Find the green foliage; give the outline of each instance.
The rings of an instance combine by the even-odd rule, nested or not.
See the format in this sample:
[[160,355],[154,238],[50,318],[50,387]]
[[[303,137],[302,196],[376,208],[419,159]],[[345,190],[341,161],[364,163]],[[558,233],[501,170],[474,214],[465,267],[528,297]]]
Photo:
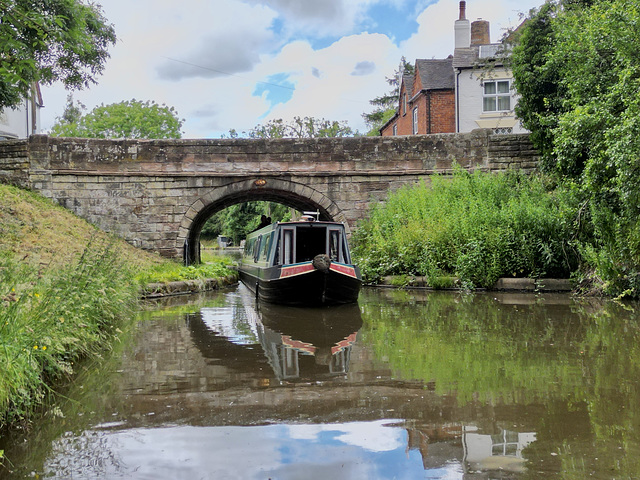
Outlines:
[[534,277],[551,276],[567,277],[577,266],[578,256],[573,240],[577,240],[577,228],[574,223],[579,208],[576,196],[569,191],[561,190],[549,194],[542,177],[512,173],[504,174],[468,173],[458,167],[452,178],[433,177],[431,186],[424,184],[401,189],[389,196],[386,202],[373,210],[369,219],[361,224],[353,235],[354,254],[366,281],[374,282],[386,275],[405,274],[424,275],[432,286],[440,285],[442,277],[457,276],[465,288],[490,287],[502,276]]
[[132,282],[133,274],[110,249],[96,250],[90,246],[78,262],[62,270],[44,274],[17,262],[7,255],[0,255],[0,366],[0,427],[28,418],[45,399],[52,382],[67,378],[74,373],[75,365],[81,358],[97,356],[119,332],[118,325],[133,310],[138,294],[137,286]]
[[95,78],[102,73],[108,56],[107,48],[116,42],[115,31],[102,15],[99,5],[78,0],[0,0],[0,108],[15,106],[27,96],[34,82],[49,84],[59,80],[68,88],[83,88],[95,83]]
[[508,59],[514,75],[514,87],[520,96],[514,110],[524,126],[531,131],[530,139],[541,153],[543,165],[550,169],[554,165],[552,132],[558,123],[558,116],[563,110],[564,87],[561,81],[561,74],[554,62],[549,61],[549,56],[556,40],[556,35],[553,24],[558,8],[557,2],[547,2],[537,10],[532,10],[523,27],[509,37],[514,44],[512,54]]
[[527,22],[514,52],[513,65],[516,88],[521,96],[517,110],[525,126],[532,131],[532,137],[544,154],[545,165],[562,177],[575,179],[588,203],[595,237],[594,244],[585,246],[584,251],[594,281],[601,281],[603,290],[609,294],[640,296],[640,242],[638,222],[638,206],[640,202],[640,178],[638,174],[640,145],[640,58],[637,53],[640,48],[640,5],[634,0],[601,0],[574,2],[548,2]]
[[234,245],[238,246],[241,240],[245,239],[247,234],[257,229],[263,215],[270,218],[272,222],[285,221],[291,218],[290,208],[278,203],[258,201],[233,205],[223,210],[216,213],[206,221],[201,232],[202,237],[207,238],[217,238],[218,235],[223,235],[232,239]]
[[86,115],[81,115],[85,105],[80,104],[74,105],[72,98],[68,96],[64,114],[56,121],[51,130],[51,135],[59,137],[104,138],[137,138],[146,139],[181,138],[181,128],[184,121],[178,118],[178,114],[174,107],[159,105],[152,101],[144,101],[133,100],[96,107]]
[[234,129],[230,130],[229,134],[230,138],[246,137],[255,139],[262,138],[316,138],[339,137],[350,137],[359,134],[351,129],[345,121],[333,121],[324,119],[319,119],[312,117],[301,117],[295,116],[292,121],[286,121],[282,119],[271,120],[264,124],[258,125],[247,132],[243,131],[241,135]]

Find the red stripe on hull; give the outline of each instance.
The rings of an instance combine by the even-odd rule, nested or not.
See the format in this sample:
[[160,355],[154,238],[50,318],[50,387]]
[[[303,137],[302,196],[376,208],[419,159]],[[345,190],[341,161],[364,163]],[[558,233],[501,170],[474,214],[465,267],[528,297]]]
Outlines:
[[343,265],[341,264],[331,263],[330,268],[333,271],[350,276],[350,277],[357,278],[357,276],[354,268],[349,266]]
[[305,263],[305,264],[283,267],[281,270],[279,278],[289,277],[306,273],[314,270],[313,264],[309,263]]

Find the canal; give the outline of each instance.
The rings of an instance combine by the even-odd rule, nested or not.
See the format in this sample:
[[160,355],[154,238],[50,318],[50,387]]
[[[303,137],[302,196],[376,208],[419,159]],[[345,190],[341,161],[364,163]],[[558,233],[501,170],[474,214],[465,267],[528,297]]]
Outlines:
[[317,309],[257,306],[243,286],[209,294],[167,299],[147,306],[121,342],[99,364],[87,366],[67,392],[25,436],[18,433],[0,440],[10,466],[0,470],[0,478],[269,479],[624,479],[640,477],[640,325],[637,306],[557,295],[433,292],[364,289],[358,305]]

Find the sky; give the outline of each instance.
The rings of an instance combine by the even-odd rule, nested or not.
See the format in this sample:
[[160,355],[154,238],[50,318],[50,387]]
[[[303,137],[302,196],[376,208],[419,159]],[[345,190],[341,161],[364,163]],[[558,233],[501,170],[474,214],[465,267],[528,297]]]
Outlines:
[[[459,0],[180,0],[97,0],[107,21],[114,25],[119,40],[110,50],[110,58],[96,84],[85,90],[72,92],[74,100],[83,103],[89,111],[96,106],[134,99],[175,107],[183,123],[183,138],[219,138],[233,129],[241,133],[273,119],[307,116],[347,122],[350,127],[363,133],[367,130],[361,114],[373,110],[368,101],[391,90],[385,79],[392,76],[403,56],[412,64],[417,59],[444,58],[453,53],[453,25],[459,14]],[[522,20],[521,14],[541,5],[544,0],[466,0],[466,18],[472,21],[481,18],[491,23],[491,42],[497,42],[508,28],[516,27]],[[43,87],[42,129],[45,134],[62,114],[68,93],[60,84]]]

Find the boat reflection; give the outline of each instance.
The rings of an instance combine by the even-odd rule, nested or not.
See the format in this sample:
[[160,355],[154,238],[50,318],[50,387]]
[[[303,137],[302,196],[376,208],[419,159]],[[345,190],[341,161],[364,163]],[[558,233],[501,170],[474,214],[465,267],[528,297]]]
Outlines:
[[307,380],[318,379],[325,376],[338,376],[348,374],[351,351],[362,323],[359,307],[354,304],[315,309],[290,307],[264,304],[257,310],[247,306],[248,317],[255,322],[260,342],[277,378],[281,380]]
[[[222,364],[229,368],[236,368],[247,371],[252,363],[255,368],[267,360],[278,381],[313,381],[343,376],[348,373],[351,351],[363,322],[358,304],[351,304],[318,308],[304,308],[267,304],[256,305],[247,295],[241,304],[227,309],[215,308],[202,308],[198,314],[188,314],[187,320],[194,342],[204,357]],[[263,352],[255,349],[259,344]]]

